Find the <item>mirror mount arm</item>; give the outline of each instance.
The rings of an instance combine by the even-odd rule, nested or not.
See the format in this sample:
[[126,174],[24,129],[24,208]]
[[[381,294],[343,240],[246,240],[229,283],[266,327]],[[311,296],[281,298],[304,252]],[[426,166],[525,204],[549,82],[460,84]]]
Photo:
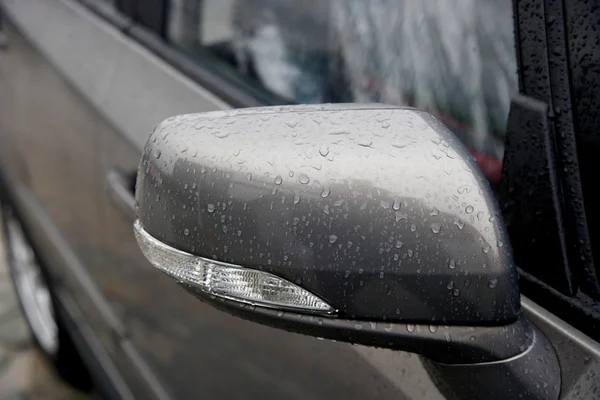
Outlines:
[[493,362],[458,365],[453,365],[438,363],[428,360],[423,360],[425,367],[438,387],[447,398],[460,398],[462,394],[468,393],[469,398],[490,400],[516,398],[525,398],[535,400],[556,400],[560,397],[561,381],[561,369],[555,351],[548,340],[541,331],[533,326],[533,343],[527,350],[516,356],[504,360]]
[[423,356],[426,369],[448,398],[460,398],[460,394],[469,393],[470,398],[484,398],[488,400],[516,398],[518,394],[527,394],[525,398],[539,400],[557,400],[560,393],[561,372],[557,357],[548,339],[533,325],[521,315],[514,323],[504,326],[487,326],[481,327],[432,325],[360,321],[303,314],[249,305],[222,298],[212,298],[190,286],[181,284],[191,294],[221,310],[245,319],[292,332],[310,335],[318,338],[412,352]]
[[213,306],[229,313],[251,321],[293,332],[331,340],[411,352],[418,354],[438,363],[452,365],[490,363],[510,359],[526,352],[535,344],[536,335],[532,326],[522,315],[513,323],[503,326],[479,326],[445,325],[441,322],[434,324],[424,324],[392,321],[388,322],[355,320],[307,314],[249,305],[226,299],[207,295],[191,286],[179,283],[187,290],[202,301],[209,303]]

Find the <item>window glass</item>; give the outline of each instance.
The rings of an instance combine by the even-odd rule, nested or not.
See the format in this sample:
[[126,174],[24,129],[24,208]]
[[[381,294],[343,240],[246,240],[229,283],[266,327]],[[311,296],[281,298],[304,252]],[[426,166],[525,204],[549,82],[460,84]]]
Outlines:
[[299,103],[344,102],[376,102],[413,106],[430,111],[447,124],[475,155],[486,175],[493,182],[499,181],[504,147],[504,136],[511,96],[517,89],[517,78],[511,0],[203,0],[170,0],[167,36],[172,43],[192,53],[208,53],[257,85],[286,100]]

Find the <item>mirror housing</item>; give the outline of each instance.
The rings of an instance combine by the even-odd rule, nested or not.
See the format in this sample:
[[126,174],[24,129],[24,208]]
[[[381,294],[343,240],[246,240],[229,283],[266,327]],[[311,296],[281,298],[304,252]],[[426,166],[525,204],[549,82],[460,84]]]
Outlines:
[[269,107],[177,116],[160,123],[148,140],[139,169],[136,194],[138,205],[136,231],[142,249],[149,260],[202,300],[241,317],[289,330],[328,338],[416,352],[445,363],[485,362],[507,358],[524,351],[532,342],[531,326],[520,315],[519,288],[508,238],[494,195],[470,153],[444,125],[426,112],[390,105],[332,105]]

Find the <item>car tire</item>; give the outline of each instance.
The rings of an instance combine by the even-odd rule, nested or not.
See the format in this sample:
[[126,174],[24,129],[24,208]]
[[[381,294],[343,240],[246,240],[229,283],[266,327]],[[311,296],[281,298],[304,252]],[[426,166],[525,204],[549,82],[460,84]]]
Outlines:
[[47,272],[39,261],[34,252],[20,222],[10,206],[0,203],[0,222],[2,228],[8,266],[20,307],[32,335],[34,343],[41,353],[53,366],[60,377],[70,385],[80,390],[87,392],[91,391],[93,386],[91,377],[86,367],[81,359],[69,334],[62,323],[57,317],[56,297]]

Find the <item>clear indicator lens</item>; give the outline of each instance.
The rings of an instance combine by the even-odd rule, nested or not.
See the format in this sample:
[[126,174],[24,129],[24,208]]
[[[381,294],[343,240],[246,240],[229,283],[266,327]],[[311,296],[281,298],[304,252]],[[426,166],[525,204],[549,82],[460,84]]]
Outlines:
[[321,299],[313,294],[293,283],[269,273],[208,259],[190,254],[176,249],[156,239],[144,230],[137,220],[134,225],[135,235],[142,252],[152,265],[179,281],[194,286],[209,294],[256,305],[278,308],[287,308],[328,314],[334,312],[333,308]]

